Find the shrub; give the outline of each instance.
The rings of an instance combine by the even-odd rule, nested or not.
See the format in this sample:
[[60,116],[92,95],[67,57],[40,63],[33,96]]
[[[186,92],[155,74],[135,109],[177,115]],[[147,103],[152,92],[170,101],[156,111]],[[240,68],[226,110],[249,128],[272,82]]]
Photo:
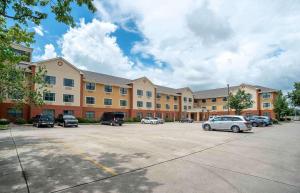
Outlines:
[[6,125],[10,123],[9,120],[5,119],[0,119],[0,125]]
[[136,117],[135,116],[132,120],[132,122],[140,122],[142,120],[140,118]]
[[77,118],[79,123],[97,123],[100,121],[92,119],[81,118],[79,117]]
[[279,121],[276,119],[272,119],[272,123],[275,124],[279,124]]
[[166,117],[165,122],[173,122],[173,119],[167,118]]
[[33,119],[30,119],[26,122],[29,124],[33,124]]
[[26,124],[26,123],[25,119],[21,118],[17,118],[15,122],[15,123],[19,125]]
[[133,122],[133,119],[132,118],[129,118],[125,119],[125,122]]

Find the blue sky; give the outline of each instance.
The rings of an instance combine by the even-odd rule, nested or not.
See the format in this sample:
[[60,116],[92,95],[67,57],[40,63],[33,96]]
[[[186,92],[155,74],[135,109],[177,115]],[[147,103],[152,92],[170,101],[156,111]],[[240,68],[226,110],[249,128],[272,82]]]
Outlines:
[[294,81],[299,81],[300,69],[300,59],[299,55],[300,47],[297,43],[300,39],[299,10],[300,2],[291,0],[274,2],[270,0],[262,1],[235,1],[229,2],[225,0],[190,0],[174,2],[170,0],[158,1],[141,0],[137,2],[126,0],[111,1],[105,0],[94,0],[97,13],[91,13],[84,7],[73,6],[72,14],[77,24],[76,28],[70,28],[64,24],[56,22],[52,14],[38,26],[30,28],[36,31],[36,42],[33,46],[34,50],[34,60],[40,60],[58,56],[62,56],[80,68],[130,78],[137,78],[143,76],[149,77],[154,83],[175,87],[191,86],[195,90],[199,90],[218,87],[223,87],[227,84],[236,85],[243,83],[254,84],[285,90],[291,89]]

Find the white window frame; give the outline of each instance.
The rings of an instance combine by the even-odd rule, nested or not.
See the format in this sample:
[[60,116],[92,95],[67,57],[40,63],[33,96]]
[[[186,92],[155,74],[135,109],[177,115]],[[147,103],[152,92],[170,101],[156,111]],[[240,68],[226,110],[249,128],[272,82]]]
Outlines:
[[[103,100],[103,104],[106,106],[112,106],[113,105],[113,101],[112,98],[104,98]],[[107,99],[111,100],[111,104],[109,105],[105,104],[105,99]]]
[[[44,92],[43,95],[43,101],[48,102],[56,102],[56,94],[55,92]],[[52,101],[48,100],[45,100],[44,98],[44,94],[46,93],[50,93],[54,94],[54,98],[55,100],[54,101],[50,100]]]
[[[89,91],[96,91],[96,87],[96,83],[92,82],[85,82],[85,90]],[[92,90],[91,89],[87,89],[86,85],[87,87],[87,83],[94,84],[95,86],[95,88]]]
[[[88,105],[95,105],[96,103],[96,98],[93,96],[85,96],[85,104]],[[94,98],[94,103],[93,104],[87,103],[87,99],[88,97],[93,98]]]
[[[128,101],[124,99],[120,99],[119,103],[120,107],[127,107],[128,105]],[[121,101],[126,101],[126,105],[125,106],[121,105]]]

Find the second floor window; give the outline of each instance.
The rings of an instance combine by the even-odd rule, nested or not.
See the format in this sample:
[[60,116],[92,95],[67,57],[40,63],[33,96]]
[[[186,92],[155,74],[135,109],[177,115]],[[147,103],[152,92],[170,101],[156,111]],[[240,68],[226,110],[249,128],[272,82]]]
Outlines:
[[127,93],[127,88],[120,88],[120,94],[122,95],[126,95]]
[[45,92],[43,96],[43,100],[46,101],[55,101],[55,93],[51,93]]
[[185,110],[187,110],[187,106],[185,104],[184,109]]
[[152,92],[151,91],[147,91],[146,93],[147,97],[152,97]]
[[143,96],[143,90],[138,89],[137,92],[138,97],[139,96]]
[[212,106],[212,110],[217,110],[217,107],[216,106]]
[[156,108],[160,109],[161,108],[161,104],[156,104]]
[[202,103],[206,103],[206,99],[202,99]]
[[152,103],[151,102],[147,102],[146,105],[147,108],[152,108]]
[[74,102],[74,95],[67,94],[63,94],[63,102]]
[[170,105],[168,104],[166,104],[166,109],[170,109]]
[[104,105],[112,105],[112,99],[109,99],[105,98],[104,101]]
[[192,102],[192,98],[189,98],[189,102]]
[[105,85],[104,87],[104,91],[108,93],[111,93],[112,91],[112,86],[110,85]]
[[56,83],[56,77],[54,76],[50,76],[46,75],[44,78],[45,83],[51,85],[55,85]]
[[137,107],[143,107],[143,101],[137,101]]
[[161,94],[159,93],[157,93],[156,96],[156,98],[161,98]]
[[177,101],[178,97],[176,96],[174,96],[174,101]]
[[174,105],[174,109],[177,110],[178,109],[178,105]]
[[227,97],[223,97],[223,101],[227,101]]
[[262,97],[266,99],[266,98],[270,98],[271,96],[271,94],[269,93],[262,93]]
[[127,100],[120,100],[120,106],[127,106]]
[[71,79],[64,78],[64,86],[70,87],[74,87],[74,81],[75,80]]
[[263,103],[263,107],[266,108],[270,108],[271,104],[269,103]]
[[188,109],[191,109],[191,106],[188,106]]
[[166,99],[169,100],[170,98],[169,94],[168,96],[167,94]]
[[187,97],[184,97],[184,102],[187,102]]
[[86,85],[86,90],[95,90],[95,83],[92,83],[88,82],[84,85]]
[[216,102],[216,98],[212,98],[211,100],[212,102]]
[[95,98],[93,97],[86,97],[86,104],[95,104]]

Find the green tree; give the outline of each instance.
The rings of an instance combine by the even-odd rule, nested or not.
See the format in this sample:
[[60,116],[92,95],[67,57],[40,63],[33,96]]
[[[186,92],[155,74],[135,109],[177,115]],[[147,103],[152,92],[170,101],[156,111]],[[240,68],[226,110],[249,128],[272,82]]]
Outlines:
[[274,104],[274,111],[276,114],[277,119],[279,120],[283,118],[284,116],[288,115],[289,111],[290,111],[287,100],[286,96],[283,95],[281,91],[279,91],[278,94],[275,99]]
[[[19,1],[11,0],[1,0],[0,3],[0,103],[4,101],[7,97],[13,97],[18,104],[28,103],[38,105],[43,104],[42,93],[45,89],[45,83],[42,76],[45,74],[45,70],[40,68],[36,70],[37,73],[33,76],[31,76],[27,69],[20,68],[16,65],[21,61],[25,61],[28,56],[23,56],[16,53],[11,45],[18,44],[26,46],[30,46],[30,44],[34,42],[34,33],[27,30],[29,25],[39,25],[41,21],[47,18],[48,14],[42,11],[50,9],[54,15],[56,20],[71,26],[75,26],[75,22],[71,14],[71,5],[76,4],[80,6],[86,5],[90,11],[95,12],[96,10],[93,4],[93,0],[17,0]],[[30,89],[30,86],[38,84],[39,88],[34,91]]]
[[294,85],[294,90],[289,93],[288,94],[288,98],[292,101],[290,102],[294,105],[292,106],[300,106],[300,82],[295,82]]
[[228,106],[232,109],[234,109],[236,114],[239,115],[241,114],[243,110],[251,107],[253,103],[254,102],[250,99],[252,98],[251,94],[247,93],[243,90],[239,89],[235,95],[234,95],[231,93],[230,93],[228,102]]

